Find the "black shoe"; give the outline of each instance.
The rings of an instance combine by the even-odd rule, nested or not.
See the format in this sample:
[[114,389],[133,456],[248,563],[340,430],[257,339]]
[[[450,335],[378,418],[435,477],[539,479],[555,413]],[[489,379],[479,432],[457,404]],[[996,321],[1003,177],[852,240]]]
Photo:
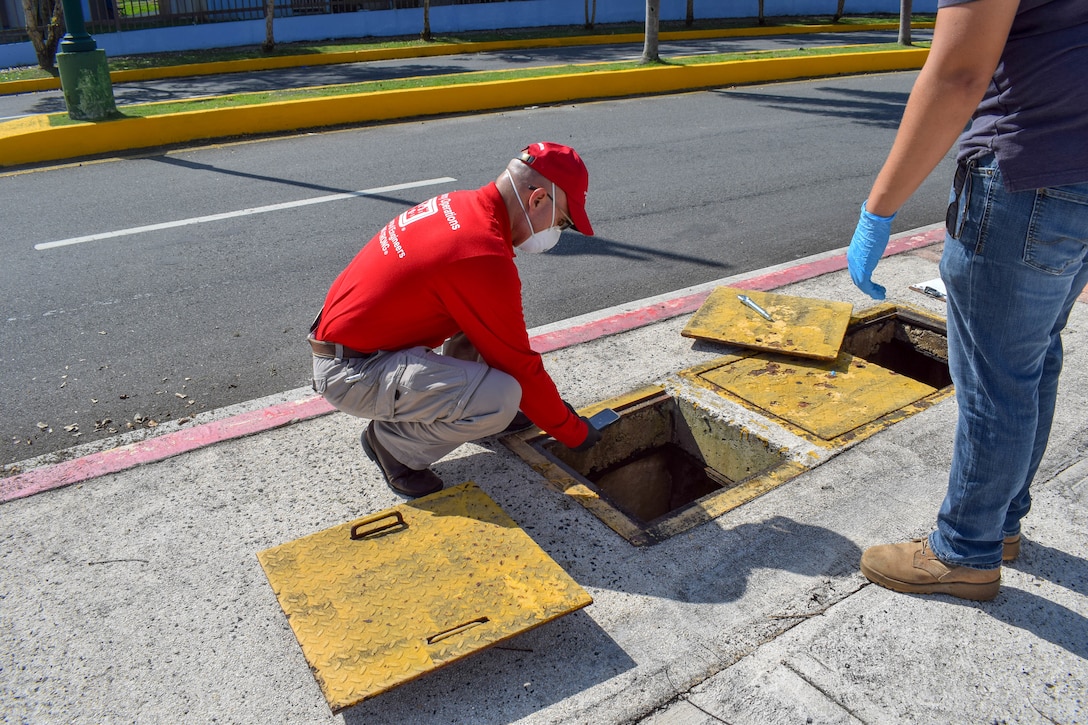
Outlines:
[[508,425],[499,435],[503,435],[520,432],[526,430],[534,425],[532,421],[523,413],[519,410],[513,419]]
[[369,459],[376,463],[388,486],[396,492],[407,497],[414,498],[437,492],[443,488],[443,480],[429,469],[418,470],[409,467],[398,461],[373,437],[369,424],[361,436],[361,443],[365,453]]

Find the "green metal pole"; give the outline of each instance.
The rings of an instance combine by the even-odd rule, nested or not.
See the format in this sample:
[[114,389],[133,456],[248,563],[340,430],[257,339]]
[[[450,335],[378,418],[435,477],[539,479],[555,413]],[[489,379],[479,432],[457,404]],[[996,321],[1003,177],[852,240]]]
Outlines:
[[75,52],[89,52],[97,49],[96,43],[86,30],[81,0],[62,0],[64,19],[67,31],[60,43],[60,52],[66,53]]
[[117,113],[105,52],[97,48],[96,42],[86,30],[81,0],[62,0],[65,22],[67,30],[61,41],[57,61],[63,94],[70,118],[74,120],[97,121],[106,119]]

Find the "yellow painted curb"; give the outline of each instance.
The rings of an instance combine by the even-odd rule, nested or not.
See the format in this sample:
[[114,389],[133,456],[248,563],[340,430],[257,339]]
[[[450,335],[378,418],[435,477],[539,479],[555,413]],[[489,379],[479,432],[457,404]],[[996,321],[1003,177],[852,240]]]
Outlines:
[[6,125],[0,124],[0,166],[11,166],[220,138],[457,113],[466,113],[532,105],[664,93],[802,78],[919,69],[929,53],[926,49],[903,50],[740,61],[690,66],[665,66],[400,90],[293,101],[42,128],[19,128],[5,134]]
[[0,122],[0,138],[11,135],[22,134],[38,131],[45,131],[52,128],[47,115],[37,115],[33,116],[27,116]]
[[60,89],[60,81],[58,77],[43,78],[11,81],[0,83],[0,95],[11,95],[23,93],[37,92]]

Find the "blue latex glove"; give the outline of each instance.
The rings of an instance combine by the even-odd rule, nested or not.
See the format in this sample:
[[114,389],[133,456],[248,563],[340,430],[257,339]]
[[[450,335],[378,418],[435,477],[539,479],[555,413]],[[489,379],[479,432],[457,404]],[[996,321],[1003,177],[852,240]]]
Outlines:
[[858,223],[847,252],[847,261],[851,277],[855,285],[874,299],[881,300],[885,298],[886,288],[873,282],[871,276],[887,246],[890,237],[891,223],[896,214],[886,217],[878,216],[867,211],[863,202]]

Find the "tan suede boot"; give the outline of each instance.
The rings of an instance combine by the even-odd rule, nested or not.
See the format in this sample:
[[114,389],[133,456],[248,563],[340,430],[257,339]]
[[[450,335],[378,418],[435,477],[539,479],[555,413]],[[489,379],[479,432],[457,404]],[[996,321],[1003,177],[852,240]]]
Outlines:
[[998,593],[1000,585],[1000,569],[981,570],[947,564],[938,559],[929,548],[927,539],[917,539],[909,543],[872,546],[864,552],[861,559],[861,570],[866,577],[875,583],[898,592],[923,594],[942,593],[961,598],[980,601],[992,600]]
[[1016,535],[1004,538],[1003,543],[1002,560],[1005,562],[1013,561],[1018,558],[1020,551],[1021,537],[1020,533]]

